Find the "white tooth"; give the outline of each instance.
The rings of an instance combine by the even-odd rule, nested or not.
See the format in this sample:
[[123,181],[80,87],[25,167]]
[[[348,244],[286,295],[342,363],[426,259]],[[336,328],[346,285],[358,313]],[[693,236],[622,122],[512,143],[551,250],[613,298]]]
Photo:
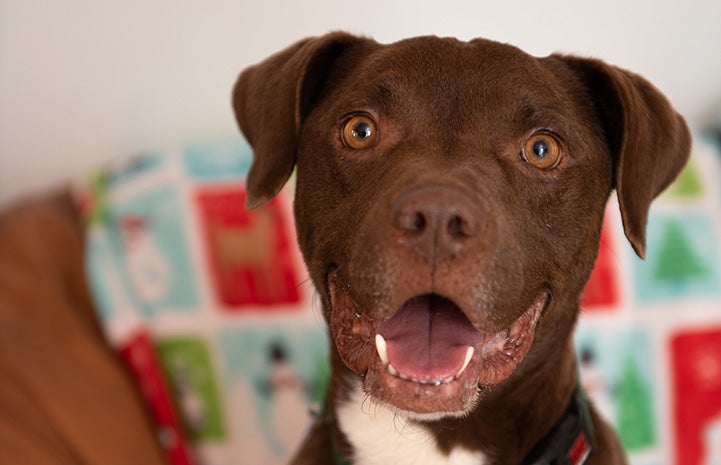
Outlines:
[[447,384],[453,382],[456,378],[455,376],[451,376],[442,380],[442,384]]
[[378,354],[381,360],[384,365],[388,365],[389,361],[387,353],[387,347],[386,342],[380,334],[376,334],[375,339],[375,343]]
[[395,368],[389,363],[387,365],[387,369],[390,374],[394,376],[399,376],[399,374]]
[[470,345],[467,349],[464,361],[461,367],[458,371],[455,376],[460,377],[465,370],[469,364],[474,354],[475,349],[471,346]]

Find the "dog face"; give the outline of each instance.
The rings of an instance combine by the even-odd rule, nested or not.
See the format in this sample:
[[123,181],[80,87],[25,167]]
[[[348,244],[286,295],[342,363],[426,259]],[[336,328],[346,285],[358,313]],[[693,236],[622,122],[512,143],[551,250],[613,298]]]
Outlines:
[[618,188],[626,235],[641,255],[649,201],[673,179],[685,161],[689,142],[686,126],[657,91],[638,77],[596,61],[558,56],[536,59],[510,46],[480,39],[468,43],[430,37],[411,39],[387,46],[341,33],[301,42],[240,75],[233,97],[239,123],[256,153],[248,182],[251,206],[274,196],[297,164],[295,210],[299,243],[314,283],[321,296],[341,370],[359,375],[364,391],[375,400],[419,418],[465,415],[472,411],[490,387],[500,389],[512,379],[520,379],[568,348],[581,292],[595,261],[605,205],[612,188]]

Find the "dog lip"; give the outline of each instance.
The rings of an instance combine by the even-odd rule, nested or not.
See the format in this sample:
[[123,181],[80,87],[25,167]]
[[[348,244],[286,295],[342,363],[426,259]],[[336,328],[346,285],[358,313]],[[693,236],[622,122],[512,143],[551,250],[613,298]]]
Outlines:
[[379,357],[366,378],[366,388],[370,395],[399,412],[407,412],[412,417],[416,415],[440,415],[444,417],[462,416],[469,413],[477,404],[490,387],[501,383],[509,377],[524,359],[534,339],[535,331],[543,312],[547,308],[551,295],[549,291],[541,290],[525,312],[507,328],[494,333],[484,333],[484,339],[470,355],[467,365],[458,375],[451,378],[431,380],[418,380],[401,374],[391,363],[383,365]]

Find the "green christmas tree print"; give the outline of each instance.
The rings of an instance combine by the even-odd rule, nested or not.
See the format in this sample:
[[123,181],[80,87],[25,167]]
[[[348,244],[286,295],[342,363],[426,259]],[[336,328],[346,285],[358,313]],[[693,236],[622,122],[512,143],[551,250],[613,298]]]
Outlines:
[[693,198],[703,196],[703,185],[700,178],[696,164],[692,160],[685,168],[674,183],[669,188],[665,193],[666,196],[676,198]]
[[637,364],[632,356],[628,356],[625,361],[618,388],[617,407],[617,428],[623,444],[629,450],[637,450],[653,445],[656,440],[655,436],[653,408],[650,390],[639,371]]
[[657,265],[654,271],[653,277],[657,282],[664,283],[672,282],[679,283],[684,283],[690,279],[705,276],[708,272],[702,261],[692,246],[688,237],[679,223],[673,220],[667,220],[664,226],[663,239],[659,251],[659,256]]

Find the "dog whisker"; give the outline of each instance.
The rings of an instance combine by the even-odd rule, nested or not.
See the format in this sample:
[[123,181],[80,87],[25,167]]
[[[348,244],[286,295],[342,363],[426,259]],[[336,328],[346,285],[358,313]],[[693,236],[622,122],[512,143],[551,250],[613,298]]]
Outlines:
[[371,411],[369,407],[375,405],[372,399],[368,394],[364,393],[362,402],[361,403],[361,410],[366,414],[369,416],[373,416],[374,415]]

